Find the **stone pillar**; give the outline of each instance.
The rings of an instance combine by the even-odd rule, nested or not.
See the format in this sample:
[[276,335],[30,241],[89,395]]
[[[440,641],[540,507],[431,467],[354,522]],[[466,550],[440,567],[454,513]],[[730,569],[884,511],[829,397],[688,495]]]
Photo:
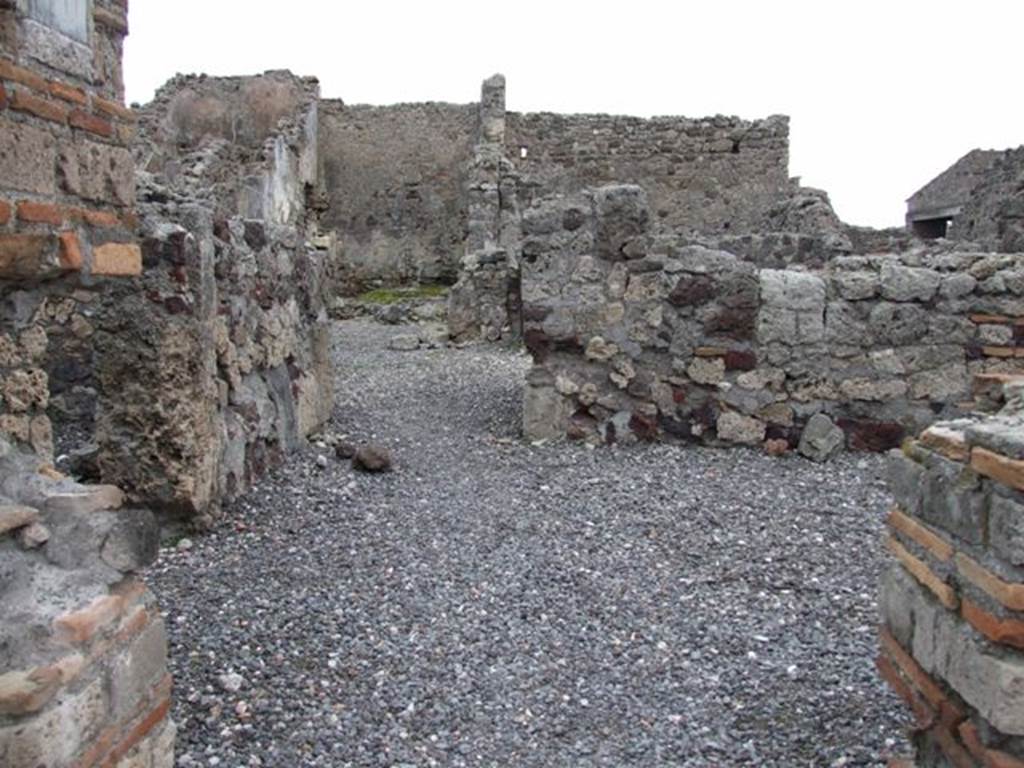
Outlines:
[[450,293],[448,315],[450,334],[457,339],[482,338],[495,341],[506,334],[517,335],[521,333],[518,265],[514,253],[518,239],[519,215],[515,199],[517,180],[510,161],[505,157],[505,77],[497,74],[483,82],[479,110],[479,127],[473,160],[468,172],[465,193],[467,197],[467,236],[460,278]]
[[880,673],[913,711],[916,721],[913,737],[918,768],[947,767],[1011,768],[1024,766],[1024,378],[1019,377],[1006,384],[1007,404],[998,415],[934,424],[892,457],[890,481],[897,504],[890,513],[887,545],[895,560],[883,579],[880,602],[882,616]]

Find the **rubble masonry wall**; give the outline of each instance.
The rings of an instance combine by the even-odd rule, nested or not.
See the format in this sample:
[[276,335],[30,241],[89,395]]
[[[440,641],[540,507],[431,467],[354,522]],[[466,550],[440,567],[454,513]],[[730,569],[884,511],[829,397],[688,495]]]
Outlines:
[[619,185],[547,200],[523,213],[521,258],[524,337],[535,360],[526,391],[525,432],[532,439],[568,437],[607,442],[666,437],[707,443],[763,445],[776,452],[796,448],[819,459],[842,447],[879,450],[892,447],[938,418],[959,414],[971,396],[970,378],[978,373],[1020,370],[1024,361],[1024,275],[1019,256],[948,251],[837,257],[821,270],[762,269],[729,253],[689,244],[687,238],[651,235],[646,193],[637,186]]

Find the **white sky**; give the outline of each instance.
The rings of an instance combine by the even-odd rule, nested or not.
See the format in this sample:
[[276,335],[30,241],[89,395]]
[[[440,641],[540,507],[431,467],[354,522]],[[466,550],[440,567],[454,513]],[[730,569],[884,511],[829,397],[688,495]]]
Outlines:
[[404,101],[476,102],[481,80],[497,71],[507,75],[509,110],[703,116],[721,113],[756,118],[780,112],[791,116],[791,174],[828,191],[841,218],[853,224],[901,225],[906,198],[972,148],[1006,148],[1024,143],[1024,99],[1021,95],[1023,4],[1020,0],[674,0],[459,2],[452,0],[285,0],[131,0],[125,65],[128,101],[148,102],[156,88],[176,73],[247,74],[281,68],[319,77],[323,95],[355,103],[387,104]]

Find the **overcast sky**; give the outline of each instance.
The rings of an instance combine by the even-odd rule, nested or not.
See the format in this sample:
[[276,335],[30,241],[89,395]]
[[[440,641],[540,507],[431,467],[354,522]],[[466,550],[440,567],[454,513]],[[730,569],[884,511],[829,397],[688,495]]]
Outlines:
[[1024,143],[1024,99],[1021,95],[1023,4],[1020,0],[728,0],[632,0],[576,2],[529,0],[510,2],[287,0],[132,0],[125,63],[128,102],[148,102],[156,88],[177,72],[228,75],[282,68],[319,77],[323,95],[355,103],[385,104],[406,101],[477,101],[481,80],[497,71],[507,75],[510,111],[607,112],[645,116],[733,114],[752,119],[778,113],[791,115],[791,174],[828,191],[841,218],[853,224],[901,225],[905,198],[972,148],[1007,148]]

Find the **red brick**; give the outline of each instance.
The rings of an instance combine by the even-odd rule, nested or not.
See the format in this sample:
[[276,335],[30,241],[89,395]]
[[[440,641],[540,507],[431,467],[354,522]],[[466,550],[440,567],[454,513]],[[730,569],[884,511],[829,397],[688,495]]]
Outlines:
[[136,117],[135,113],[130,109],[116,102],[98,97],[94,97],[93,102],[93,106],[95,110],[111,117],[130,122],[135,121]]
[[11,81],[18,83],[40,92],[47,92],[47,81],[42,77],[32,71],[18,66],[6,59],[0,58],[0,79]]
[[11,205],[5,201],[0,201],[0,225],[6,224],[10,221],[12,210]]
[[971,454],[971,467],[979,473],[1018,490],[1024,490],[1024,461],[1011,459],[983,448],[974,447]]
[[101,117],[79,110],[74,110],[70,113],[69,122],[72,127],[83,130],[108,138],[112,136],[114,132],[112,124],[107,120]]
[[1024,622],[1016,619],[1000,618],[990,613],[977,604],[967,598],[963,598],[961,608],[963,617],[978,631],[994,642],[1019,648],[1024,650]]
[[952,732],[942,727],[936,727],[933,731],[933,735],[947,757],[955,768],[977,768],[977,764],[971,756],[956,739]]
[[86,105],[88,102],[87,94],[81,89],[56,81],[50,81],[48,91],[52,96],[80,105]]
[[63,105],[29,94],[26,90],[19,89],[14,91],[11,98],[10,107],[15,110],[31,114],[46,120],[63,124],[67,122],[68,116],[68,111]]
[[60,250],[59,255],[61,268],[68,271],[77,271],[82,268],[83,260],[80,244],[76,233],[70,231],[59,234],[60,246]]
[[919,582],[933,593],[946,608],[953,610],[958,609],[958,596],[956,590],[933,572],[926,563],[913,555],[894,537],[890,535],[886,541],[886,546],[897,558],[905,569]]
[[98,632],[110,625],[120,616],[124,603],[123,599],[116,595],[108,595],[97,598],[84,608],[60,616],[54,620],[54,629],[60,641],[72,645],[85,645],[92,641]]
[[958,733],[961,741],[972,755],[979,761],[984,761],[985,748],[973,723],[969,721],[965,721],[958,727]]
[[64,218],[62,210],[58,207],[51,204],[31,201],[20,201],[17,205],[17,215],[19,220],[30,223],[40,223],[58,226],[62,223]]
[[1004,581],[972,559],[962,553],[957,553],[955,560],[958,570],[962,576],[976,587],[985,592],[1008,609],[1016,611],[1024,611],[1024,584]]
[[935,718],[935,713],[918,693],[910,686],[890,659],[886,655],[882,654],[876,658],[876,666],[881,676],[901,699],[909,706],[915,717],[918,727],[922,729],[930,727]]
[[913,685],[925,698],[933,711],[940,711],[947,700],[942,690],[932,679],[902,647],[887,629],[883,627],[880,633],[881,644],[883,649]]
[[898,507],[891,510],[888,520],[889,527],[899,531],[924,548],[941,561],[945,562],[951,559],[954,553],[954,548],[937,534],[921,523],[905,514]]

